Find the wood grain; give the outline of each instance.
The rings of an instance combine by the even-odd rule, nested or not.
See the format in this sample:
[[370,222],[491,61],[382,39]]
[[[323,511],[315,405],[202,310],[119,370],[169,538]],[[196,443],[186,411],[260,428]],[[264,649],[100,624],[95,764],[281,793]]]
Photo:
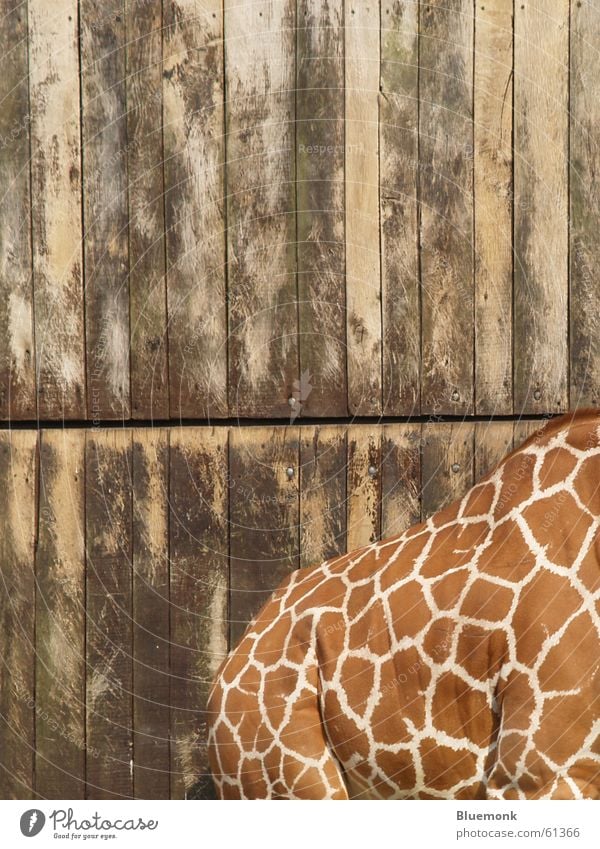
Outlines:
[[423,453],[421,487],[422,505],[422,519],[425,520],[438,511],[466,493],[473,484],[474,432],[474,425],[468,421],[457,423],[430,423],[423,425]]
[[37,385],[39,416],[45,419],[86,418],[84,305],[82,260],[81,165],[79,103],[78,0],[59,0],[51,5],[41,0],[28,2],[29,24],[29,60],[31,119],[32,228]]
[[514,248],[515,252],[514,351],[515,413],[566,410],[568,403],[568,145],[568,94],[569,0],[540,0],[536,4],[526,3],[517,4],[515,10],[515,91]]
[[387,424],[382,427],[382,480],[381,535],[383,539],[399,534],[411,526],[420,522],[421,512],[421,424]]
[[347,550],[352,551],[375,541],[381,537],[381,488],[382,474],[381,429],[376,426],[357,424],[348,430],[347,443]]
[[174,0],[164,4],[164,132],[167,269],[169,324],[169,373],[171,417],[227,417],[227,316],[225,283],[224,140],[223,14],[221,0]]
[[490,423],[486,422],[475,422],[474,477],[474,482],[478,481],[492,471],[513,449],[513,422],[508,421]]

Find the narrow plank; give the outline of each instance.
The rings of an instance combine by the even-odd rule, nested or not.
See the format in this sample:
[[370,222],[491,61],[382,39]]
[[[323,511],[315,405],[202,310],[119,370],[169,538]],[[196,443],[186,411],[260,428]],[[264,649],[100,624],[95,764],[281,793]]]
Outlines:
[[34,797],[33,778],[35,741],[34,696],[34,621],[35,599],[34,553],[36,520],[36,466],[37,434],[33,431],[2,431],[0,435],[0,578],[0,638],[2,646],[2,672],[0,679],[0,799],[28,799]]
[[423,453],[421,486],[422,498],[422,519],[426,520],[434,513],[466,493],[473,484],[474,448],[474,424],[469,422],[457,423],[428,423],[423,426]]
[[600,407],[600,313],[598,309],[599,292],[596,271],[600,264],[600,246],[598,242],[600,227],[600,188],[597,178],[600,168],[598,85],[600,77],[600,54],[596,46],[600,43],[600,11],[596,4],[579,2],[571,4],[570,67],[570,96],[569,100],[570,138],[569,158],[570,170],[570,409],[588,406]]
[[381,0],[381,56],[379,101],[381,257],[383,360],[383,412],[388,415],[408,415],[420,412],[420,283],[419,279],[417,190],[418,176],[418,24],[419,6],[417,2],[401,3],[396,0]]
[[469,414],[473,408],[474,275],[473,270],[473,134],[472,111],[473,61],[473,0],[432,0],[420,6],[420,61],[419,98],[421,234],[422,308],[422,412],[429,414]]
[[297,6],[296,161],[297,235],[300,383],[292,392],[296,402],[292,413],[316,416],[346,416],[347,410],[345,311],[344,179],[344,1],[337,0],[324,4],[319,0],[299,0]]
[[475,424],[474,481],[478,481],[490,473],[513,449],[513,421],[503,421],[501,422],[476,422]]
[[514,229],[515,270],[514,285],[514,408],[516,413],[566,410],[568,402],[568,108],[569,0],[540,0],[536,3],[517,3],[515,9],[515,32],[514,131],[515,157],[514,180],[515,202]]
[[378,2],[363,4],[345,0],[345,104],[346,248],[348,407],[353,415],[376,415],[382,412],[382,345],[379,201],[379,112],[378,108],[380,51],[380,11]]
[[163,4],[164,10],[164,130],[167,279],[169,322],[169,372],[171,417],[227,417],[227,321],[225,269],[224,165],[225,161],[223,51],[223,14],[221,0],[175,0]]
[[30,116],[28,82],[28,27],[26,7],[21,0],[3,0],[0,4],[0,42],[4,46],[0,58],[0,200],[0,419],[34,419],[36,414],[33,321],[32,264],[30,229]]
[[295,383],[299,378],[297,327],[295,185],[295,0],[261,0],[249,6],[234,0],[225,0],[225,56],[227,103],[227,196],[230,416],[289,416]]
[[385,424],[382,429],[382,476],[381,535],[383,539],[399,534],[411,526],[420,522],[421,512],[421,426],[409,424]]
[[131,414],[133,418],[152,419],[169,417],[169,401],[167,363],[167,328],[163,191],[162,94],[162,0],[138,0],[125,5],[127,41],[126,45],[127,159],[128,180],[130,333],[131,381]]
[[521,419],[514,421],[513,427],[513,447],[516,449],[530,436],[535,433],[542,431],[548,420],[535,420]]
[[355,424],[348,429],[347,444],[347,547],[350,552],[375,541],[381,537],[381,489],[382,473],[381,428],[373,425]]
[[81,165],[79,105],[78,0],[62,0],[49,4],[41,0],[32,0],[28,3],[30,52],[32,218],[36,360],[39,417],[49,419],[84,418],[86,414],[85,345],[82,257]]
[[131,432],[127,430],[89,430],[86,435],[86,645],[86,759],[87,797],[96,799],[129,798],[133,795],[132,698],[132,496]]
[[511,414],[512,410],[512,148],[513,0],[487,0],[475,4],[474,119],[474,223],[475,245],[475,388],[476,412],[480,414]]
[[133,432],[132,456],[133,472],[133,747],[134,764],[133,779],[135,798],[168,799],[170,795],[170,747],[169,604],[169,538],[168,515],[169,492],[168,477],[168,430],[141,428]]
[[36,629],[35,637],[36,719],[35,786],[40,797],[54,799],[85,799],[85,466],[85,431],[74,430],[46,430],[40,432],[38,544],[35,557],[37,586],[35,611]]
[[128,278],[129,266],[128,247],[126,58],[125,0],[108,0],[100,6],[95,0],[80,0],[82,101],[83,181],[87,388],[88,416],[93,419],[127,419],[130,415],[129,303]]
[[300,434],[300,566],[309,566],[346,552],[346,428],[339,426],[301,428]]
[[[249,621],[286,574],[299,567],[299,436],[297,428],[252,428],[231,429],[230,438],[230,642],[232,646],[238,643]],[[287,469],[293,470],[292,476],[288,477]]]
[[228,514],[227,457],[228,434],[225,428],[171,430],[170,447],[170,540],[171,656],[170,663],[171,685],[171,798],[195,798],[197,784],[208,771],[206,744],[207,731],[204,710],[208,692],[217,669],[227,651]]

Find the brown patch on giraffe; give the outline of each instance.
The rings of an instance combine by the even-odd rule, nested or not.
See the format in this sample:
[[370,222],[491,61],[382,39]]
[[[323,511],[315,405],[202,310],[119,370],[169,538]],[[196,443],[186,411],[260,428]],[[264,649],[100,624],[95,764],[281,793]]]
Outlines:
[[465,586],[466,581],[469,576],[469,572],[466,566],[460,569],[443,576],[431,584],[431,590],[435,603],[440,610],[448,610],[454,608]]
[[506,618],[514,599],[514,594],[511,589],[499,586],[492,583],[484,578],[477,578],[468,591],[460,609],[460,615],[470,618],[498,622]]
[[426,738],[420,743],[420,752],[426,786],[431,789],[441,791],[449,791],[459,782],[475,777],[476,760],[468,751],[461,749],[456,750],[444,745],[439,745],[434,739]]
[[341,763],[347,763],[353,755],[357,754],[365,760],[369,755],[369,746],[367,738],[354,720],[343,712],[337,694],[332,690],[327,690],[323,702],[323,717],[329,731],[329,736],[332,741],[335,753]]
[[582,512],[569,492],[563,490],[552,496],[539,500],[525,509],[523,515],[540,546],[546,549],[546,555],[552,562],[568,568],[572,565],[580,550],[586,535],[592,523],[591,517]]
[[448,659],[452,645],[452,637],[456,627],[456,622],[451,619],[442,617],[433,621],[425,636],[423,643],[423,651],[436,663],[442,663]]
[[366,647],[374,654],[381,656],[386,655],[389,651],[390,645],[389,634],[380,599],[376,599],[370,607],[356,621],[349,629],[349,644],[354,648]]
[[439,528],[450,523],[454,523],[456,521],[460,507],[460,500],[456,500],[447,506],[434,513],[431,518],[431,522],[435,528]]
[[538,675],[540,688],[544,692],[556,690],[572,690],[586,685],[600,664],[600,657],[598,651],[598,634],[588,612],[584,612],[570,623],[557,645],[551,648],[540,668]]
[[381,588],[384,592],[408,574],[412,569],[417,558],[419,557],[428,541],[428,535],[424,535],[412,539],[403,545],[397,558],[384,569],[381,571],[380,582]]
[[320,616],[317,628],[317,653],[320,671],[325,681],[331,680],[335,672],[339,657],[344,649],[346,632],[346,623],[342,612],[326,611]]
[[350,593],[346,608],[348,617],[351,621],[357,618],[367,608],[374,602],[374,587],[372,582],[352,588]]
[[546,702],[539,726],[534,737],[534,744],[539,751],[543,752],[557,764],[563,764],[578,750],[582,747],[597,717],[595,708],[588,692],[581,695],[561,695],[551,699]]
[[261,762],[262,761],[255,757],[253,758],[245,758],[242,762],[241,773],[244,778],[243,782],[245,787],[251,787],[253,796],[257,798],[264,797],[267,793],[267,785],[264,778]]
[[544,458],[539,475],[540,484],[542,489],[546,489],[557,484],[562,482],[573,470],[577,463],[577,458],[569,451],[563,448],[558,447],[548,451]]
[[299,582],[291,591],[286,601],[286,605],[288,608],[301,601],[310,591],[314,589],[322,582],[326,579],[321,571],[315,571],[314,573],[301,578]]
[[228,685],[231,684],[248,663],[248,653],[254,642],[250,637],[244,637],[239,645],[238,649],[228,657],[223,667],[222,676],[223,682]]
[[486,631],[479,627],[468,624],[463,624],[458,639],[455,660],[470,676],[482,681],[491,680],[498,672],[506,652],[506,633],[501,630]]
[[480,572],[484,572],[508,580],[516,582],[522,581],[535,565],[535,557],[526,543],[516,522],[511,519],[505,522],[493,531],[489,544],[481,553],[477,564]]
[[352,582],[356,582],[371,578],[377,564],[377,561],[375,555],[375,551],[371,551],[370,553],[362,557],[360,561],[351,566],[346,573],[347,578]]
[[249,665],[247,669],[243,673],[240,678],[237,686],[239,690],[249,691],[255,694],[259,689],[261,681],[261,676],[258,668],[254,665]]
[[420,571],[423,577],[436,577],[443,574],[452,568],[456,568],[470,563],[473,559],[474,547],[482,543],[489,534],[489,527],[486,521],[462,526],[457,524],[440,530],[433,541],[429,554],[421,567]]
[[[582,559],[577,572],[577,577],[588,591],[593,594],[597,593],[600,588],[600,535],[597,534],[588,550]],[[599,611],[597,606],[597,613]]]
[[600,515],[600,455],[593,455],[583,461],[579,470],[574,480],[574,488],[582,503],[596,516]]
[[582,416],[588,419],[588,421],[582,422],[578,422],[566,431],[566,444],[583,451],[597,448],[600,444],[600,439],[598,419],[598,410],[589,409],[582,412]]
[[462,517],[471,517],[490,514],[496,489],[495,485],[491,483],[482,484],[474,487],[469,495],[464,508]]
[[456,738],[466,738],[480,747],[489,745],[494,724],[491,709],[488,703],[486,694],[474,689],[464,680],[452,672],[446,672],[439,677],[432,701],[432,720],[436,728]]
[[502,484],[499,496],[494,511],[494,518],[498,521],[516,507],[533,494],[533,472],[536,460],[534,455],[523,453],[517,453],[509,458],[502,466]]
[[399,641],[405,637],[414,637],[430,622],[431,614],[422,589],[417,581],[411,580],[399,587],[389,595],[388,601],[390,609],[399,611],[392,623],[395,636]]
[[568,771],[568,775],[578,786],[582,794],[585,798],[600,799],[600,784],[598,780],[600,776],[600,764],[590,758],[580,758]]
[[340,577],[335,576],[326,581],[320,586],[313,589],[297,604],[297,613],[304,612],[312,608],[320,608],[324,606],[341,606],[347,589],[343,581]]
[[223,773],[232,775],[236,775],[239,761],[239,747],[231,731],[224,723],[220,723],[218,729],[218,734],[219,746],[218,753]]
[[306,798],[314,798],[314,794],[319,792],[322,788],[323,781],[322,777],[317,768],[313,767],[309,767],[302,775],[300,779],[295,782],[292,788],[295,794],[300,795]]
[[475,800],[486,799],[486,788],[484,782],[480,780],[476,780],[471,784],[461,789],[454,793],[452,798],[456,800]]
[[278,745],[274,745],[264,756],[264,766],[272,780],[281,780],[283,777],[281,768],[283,759],[283,754],[281,749]]
[[287,702],[297,686],[298,673],[296,669],[283,664],[265,674],[264,693],[263,700],[265,704],[269,706],[269,720],[274,727],[279,727],[283,721]]
[[222,794],[224,800],[241,800],[241,791],[238,785],[232,785],[226,782],[223,786]]
[[281,656],[283,646],[291,628],[291,615],[287,612],[276,618],[271,627],[263,633],[256,643],[254,657],[264,664],[269,665],[277,663]]
[[374,670],[371,662],[360,657],[350,656],[344,660],[340,672],[340,683],[346,695],[348,704],[353,711],[361,717],[367,708],[367,701],[371,693],[374,681]]
[[414,786],[416,782],[416,773],[412,753],[400,750],[396,753],[381,751],[377,752],[375,759],[377,765],[387,777],[401,788],[408,790]]
[[499,689],[503,707],[503,726],[508,730],[527,730],[530,726],[531,715],[535,707],[535,694],[531,686],[529,676],[522,672],[512,671]]

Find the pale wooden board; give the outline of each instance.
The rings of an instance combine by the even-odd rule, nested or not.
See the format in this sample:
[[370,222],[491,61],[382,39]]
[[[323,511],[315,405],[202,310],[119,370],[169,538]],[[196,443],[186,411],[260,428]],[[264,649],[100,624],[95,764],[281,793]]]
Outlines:
[[513,435],[514,427],[512,421],[491,422],[475,422],[474,481],[478,481],[489,474],[513,449]]
[[87,414],[90,419],[127,419],[130,415],[130,362],[127,165],[126,35],[125,22],[125,0],[108,0],[100,6],[95,0],[80,0],[82,104],[83,184],[87,395]]
[[347,328],[348,406],[353,415],[373,415],[381,413],[382,405],[381,391],[382,357],[380,244],[379,219],[379,156],[378,119],[380,12],[379,3],[372,2],[361,4],[345,0],[345,169]]
[[294,393],[298,404],[292,408],[294,412],[314,416],[342,416],[347,414],[346,348],[345,329],[344,155],[344,0],[325,3],[320,0],[299,0],[297,7],[298,24],[296,48],[296,160],[297,250],[298,267],[300,383]]
[[29,431],[0,432],[0,640],[2,647],[0,673],[0,799],[31,799],[34,795],[34,706],[34,621],[35,597],[34,552],[36,524],[36,467],[37,433]]
[[167,366],[167,332],[163,190],[162,95],[162,0],[133,0],[125,6],[127,39],[126,51],[127,149],[129,239],[129,264],[131,387],[131,416],[137,419],[169,418],[169,392]]
[[225,428],[188,428],[171,430],[169,471],[170,483],[170,591],[171,613],[170,620],[171,798],[196,798],[196,786],[209,772],[206,745],[207,729],[204,711],[210,685],[228,647],[228,490],[227,459],[228,434]]
[[28,4],[29,26],[29,65],[31,116],[32,223],[37,384],[39,416],[45,419],[86,418],[86,403],[84,307],[82,256],[80,116],[79,108],[78,0],[59,0],[50,4],[42,0],[31,0]]
[[515,9],[514,103],[515,141],[514,191],[515,195],[514,238],[514,311],[514,412],[558,412],[568,407],[568,125],[568,96],[569,0],[541,0],[535,3],[517,3]]
[[422,515],[423,520],[427,519],[434,513],[465,494],[473,484],[474,454],[474,424],[469,422],[437,423],[425,424],[422,431],[423,445],[423,456],[421,481]]
[[383,539],[400,533],[420,521],[421,511],[421,424],[387,424],[382,427],[382,482],[381,535]]
[[34,419],[36,414],[34,363],[33,301],[31,271],[30,210],[30,117],[28,95],[28,40],[27,7],[21,0],[1,0],[0,5],[0,42],[3,46],[0,62],[0,250],[0,419]]
[[476,412],[480,414],[510,414],[512,409],[512,150],[513,0],[487,0],[475,3],[474,107],[474,223],[475,245],[475,379]]
[[469,0],[434,0],[420,6],[420,23],[419,27],[420,167],[422,304],[422,412],[430,414],[467,414],[473,411],[473,322],[474,300],[473,247],[473,134],[472,111],[473,57],[473,3]]
[[[223,14],[221,0],[175,0],[164,4],[163,61],[165,192],[169,331],[169,355],[170,409],[172,417],[227,417],[227,330],[224,183],[225,141],[224,137]],[[241,6],[237,14],[247,14],[247,7]]]
[[297,326],[294,117],[295,113],[295,0],[261,0],[248,6],[236,0],[225,0],[225,58],[227,101],[227,197],[229,340],[229,391],[230,415],[289,417],[289,402],[299,377]]
[[35,781],[36,791],[43,799],[85,799],[85,474],[85,430],[53,429],[40,432],[38,539],[35,559],[37,587],[35,610],[35,676],[36,682]]
[[418,177],[418,3],[381,0],[381,57],[379,105],[380,163],[381,268],[383,345],[383,413],[389,415],[408,415],[420,412],[420,283],[419,279],[417,191]]
[[[381,537],[381,499],[382,485],[381,428],[375,425],[356,424],[348,429],[347,440],[347,550],[352,551],[375,541]],[[375,474],[368,474],[371,467]]]

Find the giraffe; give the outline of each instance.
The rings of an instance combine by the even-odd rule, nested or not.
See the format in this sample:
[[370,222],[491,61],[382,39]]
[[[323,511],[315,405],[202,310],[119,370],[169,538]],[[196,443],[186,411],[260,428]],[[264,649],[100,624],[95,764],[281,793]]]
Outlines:
[[219,798],[350,799],[354,798],[537,799],[600,798],[600,412],[588,410],[551,420],[460,499],[398,535],[290,574],[272,595],[218,671],[208,699],[208,759]]

